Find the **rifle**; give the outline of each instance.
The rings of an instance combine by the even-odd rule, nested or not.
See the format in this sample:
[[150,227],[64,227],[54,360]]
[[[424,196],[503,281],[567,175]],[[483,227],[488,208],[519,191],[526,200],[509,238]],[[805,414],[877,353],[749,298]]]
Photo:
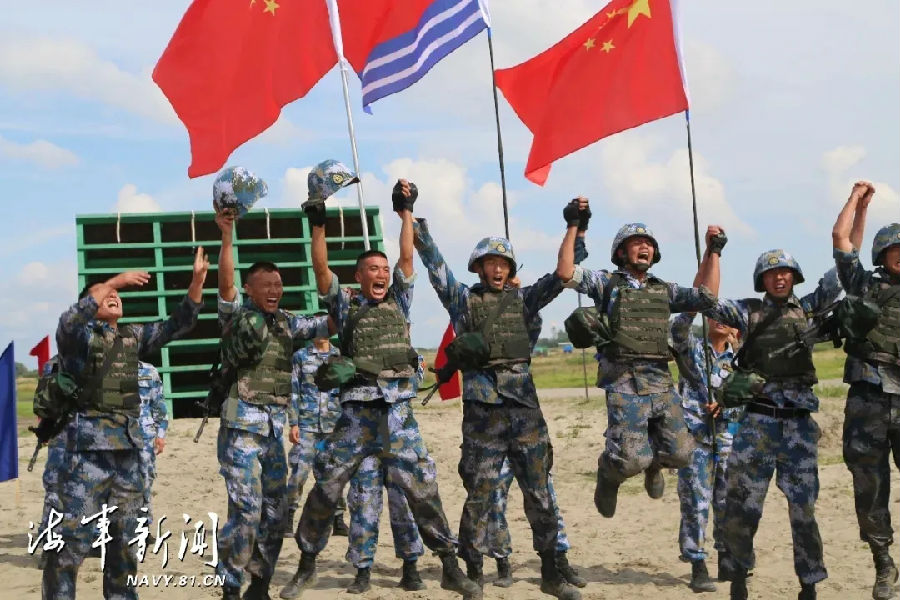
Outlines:
[[196,402],[196,406],[200,407],[204,412],[203,418],[196,434],[193,439],[194,443],[198,443],[211,414],[213,411],[220,412],[222,405],[227,398],[231,387],[236,379],[236,372],[234,368],[230,366],[222,365],[220,356],[211,367],[209,372],[210,384],[209,392],[204,400]]
[[445,384],[450,381],[453,376],[458,370],[458,366],[449,360],[446,364],[438,369],[430,368],[428,370],[436,375],[436,382],[432,385],[422,391],[428,390],[428,393],[422,401],[424,407],[438,390],[440,386]]
[[69,420],[69,412],[57,418],[41,418],[37,426],[28,427],[28,430],[34,433],[37,437],[38,443],[28,464],[27,471],[32,472],[36,462],[39,453],[42,448],[48,445],[50,440],[60,433],[65,427]]
[[835,348],[840,348],[842,344],[842,336],[840,323],[837,315],[837,311],[843,300],[839,300],[832,303],[826,307],[817,311],[810,316],[812,323],[799,336],[796,340],[774,351],[771,355],[776,356],[784,355],[785,358],[789,358],[802,351],[809,351],[818,343],[830,340]]

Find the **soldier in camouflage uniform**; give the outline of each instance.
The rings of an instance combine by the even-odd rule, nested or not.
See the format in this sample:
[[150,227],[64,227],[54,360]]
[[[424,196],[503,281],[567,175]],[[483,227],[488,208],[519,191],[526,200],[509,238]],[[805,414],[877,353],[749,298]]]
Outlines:
[[801,336],[812,323],[812,315],[832,304],[842,292],[835,269],[829,270],[813,292],[801,298],[794,295],[793,286],[805,281],[800,266],[792,256],[782,250],[770,250],[759,256],[753,276],[754,290],[766,293],[762,299],[720,300],[705,315],[740,331],[744,341],[737,365],[755,373],[766,382],[754,391],[734,440],[727,468],[728,473],[725,521],[721,531],[727,554],[722,566],[731,582],[731,598],[741,600],[747,598],[746,576],[753,563],[753,544],[769,483],[774,472],[777,485],[787,498],[793,539],[795,571],[801,583],[800,600],[810,600],[816,597],[815,584],[828,576],[823,561],[823,548],[815,517],[815,502],[818,495],[817,444],[821,432],[811,414],[818,409],[818,400],[812,389],[817,380],[810,347],[801,341]]
[[43,599],[74,599],[78,570],[96,536],[96,519],[83,524],[82,517],[95,517],[105,505],[117,508],[111,514],[109,549],[101,548],[103,566],[103,590],[105,598],[126,599],[137,598],[136,590],[127,580],[137,572],[135,546],[126,545],[135,529],[143,500],[143,482],[139,455],[143,440],[139,422],[140,406],[138,378],[138,356],[153,353],[171,340],[184,336],[195,325],[202,299],[202,288],[209,265],[201,247],[197,249],[188,295],[167,320],[146,324],[118,324],[124,313],[118,289],[146,284],[151,278],[147,272],[127,272],[85,289],[78,302],[62,314],[56,334],[60,369],[74,378],[81,389],[76,410],[57,439],[65,443],[65,467],[58,470],[58,502],[64,516],[59,529],[65,544],[60,552],[49,552],[43,572]]
[[156,455],[161,454],[164,450],[168,425],[167,407],[164,398],[162,381],[156,368],[152,364],[141,361],[139,365],[138,382],[141,405],[140,423],[143,435],[143,444],[141,448],[141,465],[144,482],[144,503],[147,509],[146,516],[148,525],[153,522],[151,504],[151,490],[156,477]]
[[[59,502],[59,491],[58,486],[60,470],[64,467],[66,454],[65,449],[65,436],[58,435],[47,442],[47,457],[42,478],[45,495],[39,530],[46,530],[51,509],[62,514],[62,509]],[[45,364],[41,373],[42,378],[49,375],[58,362],[58,356],[53,356]],[[46,562],[46,555],[42,551],[38,556],[38,568],[43,569]]]
[[[325,161],[309,174],[309,199],[303,206],[312,227],[312,260],[321,300],[325,302],[340,336],[343,356],[351,359],[355,374],[342,380],[342,414],[316,463],[316,483],[304,506],[296,538],[302,553],[296,574],[280,594],[282,598],[295,598],[316,581],[316,555],[327,545],[332,515],[344,487],[367,455],[380,454],[389,479],[403,490],[425,544],[440,556],[443,567],[441,586],[470,598],[480,597],[480,589],[466,578],[459,567],[455,554],[456,542],[445,517],[438,491],[436,468],[423,443],[408,403],[416,396],[416,352],[410,345],[408,322],[413,280],[412,204],[415,199],[415,186],[402,179],[395,187],[395,210],[401,219],[400,257],[392,275],[386,256],[377,250],[364,251],[357,260],[355,277],[360,286],[358,295],[340,289],[337,276],[329,269],[325,236],[325,198],[357,178],[336,161]],[[412,439],[401,437],[405,432],[415,432]]]
[[[542,322],[539,311],[562,292],[562,282],[555,273],[545,275],[532,285],[522,288],[511,286],[510,279],[515,277],[517,265],[511,245],[507,239],[499,237],[484,238],[476,246],[469,259],[468,270],[478,275],[480,282],[470,287],[456,280],[431,236],[425,220],[420,218],[415,225],[415,245],[437,295],[448,312],[455,331],[459,334],[481,334],[489,347],[489,360],[475,368],[463,368],[463,440],[459,471],[467,493],[460,524],[460,553],[466,562],[469,577],[483,586],[483,555],[491,553],[494,541],[489,524],[493,506],[492,493],[499,486],[501,466],[507,458],[523,493],[525,512],[533,532],[533,546],[541,558],[541,590],[558,598],[577,599],[581,596],[565,575],[574,575],[564,553],[557,553],[557,511],[549,486],[549,475],[553,460],[552,448],[530,370],[531,352],[540,334]],[[570,204],[564,214],[573,239],[582,217],[586,230],[589,214],[579,213],[579,206]]]
[[[292,446],[288,454],[289,475],[287,493],[287,511],[283,529],[285,537],[294,537],[293,521],[302,491],[320,447],[331,433],[340,414],[339,388],[321,391],[315,381],[316,371],[331,357],[340,357],[340,350],[331,344],[328,338],[317,338],[310,344],[294,353],[292,360],[292,410],[296,413],[299,430],[299,442]],[[343,517],[345,506],[342,498],[336,508],[333,525],[333,535],[348,536],[348,530]],[[326,313],[315,313],[317,317],[327,316]]]
[[[726,486],[726,466],[741,413],[741,408],[722,409],[715,398],[709,399],[709,389],[718,390],[730,374],[735,353],[731,340],[735,339],[737,331],[711,319],[707,319],[708,343],[704,348],[704,340],[695,334],[692,327],[696,313],[684,311],[673,319],[670,330],[679,371],[678,389],[687,426],[696,441],[689,465],[678,470],[678,492],[681,510],[681,519],[678,538],[681,559],[692,564],[692,574],[689,586],[694,592],[714,592],[716,588],[708,573],[704,545],[711,504],[713,511],[713,537],[720,564],[724,557],[721,528],[724,517]],[[706,251],[694,281],[694,286],[705,285],[714,295],[718,294],[720,276],[719,259],[723,243],[717,243],[720,226],[709,226],[706,236]],[[709,377],[707,370],[707,353],[710,359]]]
[[289,439],[293,444],[299,441],[297,413],[289,409],[292,387],[291,359],[295,343],[330,335],[327,317],[300,317],[278,308],[284,291],[277,265],[264,262],[255,263],[247,271],[243,288],[247,296],[243,301],[234,283],[233,238],[234,217],[230,212],[217,213],[216,221],[222,233],[218,275],[219,294],[218,305],[219,320],[223,330],[221,347],[222,363],[234,373],[234,381],[222,407],[217,444],[217,454],[228,497],[228,518],[219,535],[219,560],[216,573],[224,577],[223,598],[239,598],[245,570],[251,573],[251,582],[243,597],[247,600],[267,600],[269,586],[283,541],[282,529],[286,507],[286,487],[287,465],[284,446],[284,429],[290,427]]
[[[416,591],[426,588],[417,571],[417,560],[424,552],[422,541],[402,488],[391,480],[380,456],[374,454],[365,458],[351,479],[347,499],[350,516],[349,542],[346,558],[358,570],[356,578],[348,589],[349,593],[357,594],[370,590],[370,572],[377,548],[379,535],[379,523],[383,507],[383,489],[387,488],[390,525],[393,536],[396,557],[403,561],[402,577],[398,586],[408,591]],[[406,415],[412,408],[409,403],[400,403],[388,418],[394,421],[390,428],[398,431],[398,437],[406,440],[411,445],[422,439],[415,420],[407,420]],[[420,384],[424,374],[423,359],[419,355],[416,381]],[[404,423],[415,424],[416,430],[402,431]],[[422,452],[427,453],[423,445]]]
[[876,571],[873,598],[879,600],[891,599],[899,573],[889,554],[893,536],[889,506],[890,474],[890,453],[900,468],[900,223],[892,223],[879,230],[873,241],[872,256],[873,271],[868,271],[860,264],[859,255],[868,205],[875,191],[871,183],[861,181],[855,185],[848,201],[838,218],[833,231],[834,255],[841,283],[847,294],[866,299],[880,308],[878,322],[864,338],[847,341],[844,381],[850,384],[845,412],[843,443],[844,460],[853,476],[855,504],[861,539],[871,545]]
[[650,498],[660,498],[664,490],[663,467],[681,468],[689,463],[694,444],[685,422],[681,404],[668,367],[668,320],[671,313],[703,310],[712,306],[715,298],[706,287],[686,288],[659,279],[648,271],[661,257],[657,241],[648,227],[641,223],[629,223],[620,228],[612,243],[611,260],[618,268],[611,273],[606,270],[590,270],[574,264],[574,243],[569,243],[561,249],[559,275],[568,286],[594,299],[598,314],[609,319],[609,330],[602,346],[598,346],[598,387],[605,389],[608,414],[605,449],[598,460],[597,482],[594,499],[597,509],[604,517],[611,518],[615,512],[618,490],[623,481],[644,471],[645,488]]

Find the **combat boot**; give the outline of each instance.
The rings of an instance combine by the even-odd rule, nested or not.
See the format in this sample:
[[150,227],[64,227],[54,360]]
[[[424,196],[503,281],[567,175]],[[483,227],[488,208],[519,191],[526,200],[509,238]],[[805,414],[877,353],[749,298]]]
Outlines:
[[466,577],[466,576],[459,567],[456,555],[452,553],[448,553],[440,556],[442,564],[442,571],[441,588],[459,593],[463,596],[464,600],[480,600],[482,596],[482,590],[478,585]]
[[798,600],[816,600],[817,596],[816,590],[815,583],[809,583],[809,584],[801,582],[801,590],[798,595]]
[[564,579],[557,566],[557,554],[555,550],[538,553],[541,559],[541,591],[562,600],[581,600],[581,593],[575,587],[571,585]]
[[283,532],[283,537],[288,538],[293,537],[294,533],[293,522],[294,522],[295,510],[290,508],[285,514],[284,519],[281,524]]
[[652,499],[658,499],[662,497],[665,489],[665,480],[660,467],[650,467],[644,471],[644,486],[648,496]]
[[349,537],[349,532],[348,528],[343,519],[343,515],[336,515],[333,521],[332,534],[336,536]]
[[872,592],[872,596],[874,600],[890,600],[892,596],[894,584],[898,581],[898,570],[889,554],[888,547],[874,547],[873,545],[872,550],[876,571],[876,577]]
[[398,586],[406,591],[418,591],[426,588],[426,587],[419,574],[417,568],[417,561],[414,557],[414,559],[403,561],[402,576]]
[[730,573],[731,578],[730,593],[730,600],[748,600],[747,578],[747,574],[745,570],[737,568]]
[[255,575],[251,575],[251,582],[248,588],[244,593],[241,600],[272,600],[268,592],[271,578],[263,578]]
[[513,583],[511,572],[511,565],[508,558],[497,558],[496,560],[498,577],[493,583],[494,586],[505,588],[510,587]]
[[466,574],[467,578],[477,584],[482,589],[484,585],[483,563],[479,562],[471,562],[465,559],[466,569]]
[[316,581],[316,554],[304,552],[302,552],[297,571],[289,583],[281,590],[279,595],[281,599],[290,600],[299,597],[304,589],[312,586]]
[[617,496],[619,484],[608,480],[603,476],[602,472],[598,468],[597,481],[594,497],[594,502],[597,509],[601,515],[607,518],[611,518],[614,516],[616,509]]
[[367,591],[371,588],[370,579],[370,573],[371,569],[367,567],[357,569],[357,573],[353,581],[346,591],[350,594],[361,594]]
[[709,575],[705,560],[701,559],[692,562],[692,574],[689,586],[695,593],[708,592],[716,591],[716,587]]
[[222,590],[223,593],[222,598],[224,600],[240,600],[240,587],[228,586],[224,586]]
[[582,589],[587,585],[587,581],[579,575],[576,569],[569,564],[566,552],[557,552],[556,558],[556,562],[558,570],[562,576],[568,583]]

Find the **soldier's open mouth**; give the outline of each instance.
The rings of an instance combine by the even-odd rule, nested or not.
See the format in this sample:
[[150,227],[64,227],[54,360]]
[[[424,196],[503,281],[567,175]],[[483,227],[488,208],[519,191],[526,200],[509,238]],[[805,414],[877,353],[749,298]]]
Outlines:
[[374,293],[380,294],[384,292],[386,289],[386,283],[382,282],[374,282],[372,288]]

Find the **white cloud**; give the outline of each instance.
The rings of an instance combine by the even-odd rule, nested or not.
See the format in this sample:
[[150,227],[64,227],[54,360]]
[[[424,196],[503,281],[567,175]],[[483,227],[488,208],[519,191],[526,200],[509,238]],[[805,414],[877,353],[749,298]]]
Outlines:
[[86,43],[70,39],[54,39],[42,37],[4,36],[0,41],[0,85],[15,91],[46,90],[60,92],[89,100],[98,101],[123,110],[164,123],[178,123],[177,116],[158,87],[152,82],[149,69],[137,74],[124,71],[111,61],[103,59]]
[[308,191],[307,178],[313,167],[309,166],[300,168],[290,167],[286,169],[283,179],[283,189],[282,198],[278,205],[290,208],[298,208],[308,197]]
[[21,160],[33,163],[45,168],[50,169],[78,165],[79,159],[75,153],[42,139],[23,144],[12,141],[0,136],[0,156],[13,160]]
[[253,139],[259,142],[276,145],[285,146],[311,140],[313,136],[309,131],[302,128],[291,121],[282,114],[270,127]]
[[685,43],[684,50],[684,58],[686,74],[690,96],[691,113],[702,113],[711,112],[725,104],[730,100],[735,89],[736,72],[731,63],[717,50],[713,46],[692,40]]
[[[838,146],[822,155],[822,165],[827,173],[830,202],[833,209],[827,212],[827,216],[836,215],[840,207],[844,205],[852,189],[853,183],[859,180],[867,180],[865,173],[858,168],[867,156],[867,150],[861,145]],[[869,237],[884,224],[900,221],[900,215],[898,209],[900,205],[900,194],[887,183],[882,181],[873,181],[876,191],[868,210],[867,216]]]
[[144,193],[138,193],[135,184],[127,183],[118,191],[118,199],[114,211],[118,212],[143,213],[160,212],[161,208],[158,202],[151,195]]

